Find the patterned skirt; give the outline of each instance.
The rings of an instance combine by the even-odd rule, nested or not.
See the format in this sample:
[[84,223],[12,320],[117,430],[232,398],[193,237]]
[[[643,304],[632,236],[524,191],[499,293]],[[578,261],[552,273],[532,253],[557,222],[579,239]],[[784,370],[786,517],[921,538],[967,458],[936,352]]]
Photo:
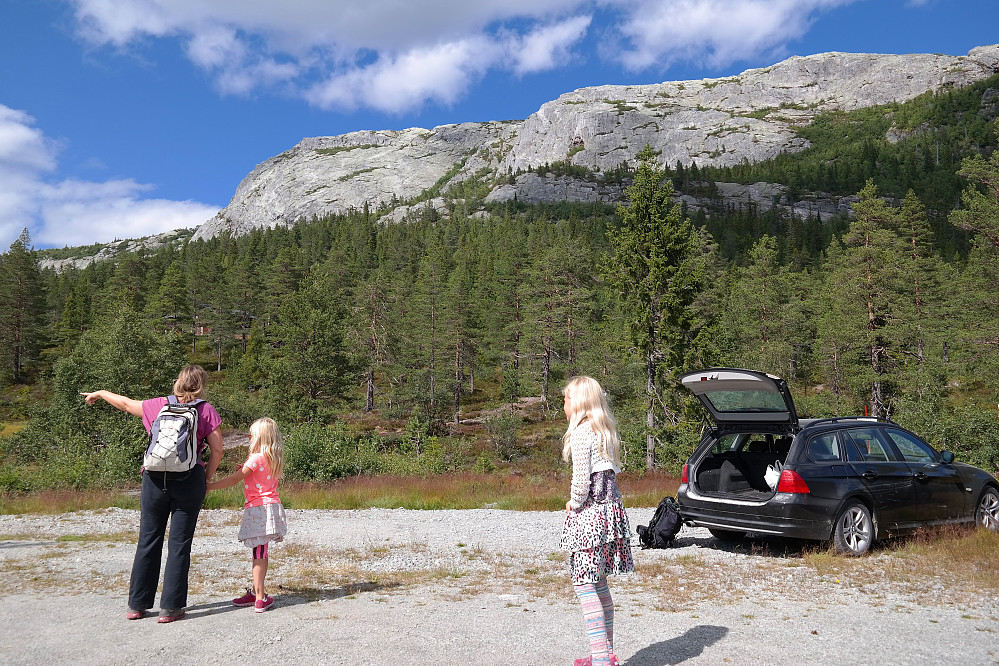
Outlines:
[[569,512],[566,516],[559,544],[560,549],[569,551],[568,563],[570,575],[574,584],[595,583],[610,574],[628,573],[635,570],[630,544],[631,534],[630,527],[613,471],[607,470],[591,474],[590,493],[579,512]]
[[244,507],[241,526],[237,537],[245,546],[253,548],[274,541],[281,542],[287,532],[287,523],[284,509],[281,503],[273,503],[250,507]]

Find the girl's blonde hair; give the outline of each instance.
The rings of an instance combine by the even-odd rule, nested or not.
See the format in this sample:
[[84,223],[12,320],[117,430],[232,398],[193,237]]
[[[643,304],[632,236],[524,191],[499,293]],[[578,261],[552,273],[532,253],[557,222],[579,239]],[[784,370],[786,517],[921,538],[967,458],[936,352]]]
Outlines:
[[563,437],[563,459],[567,461],[571,458],[571,434],[582,422],[588,422],[598,438],[600,454],[616,467],[620,467],[620,451],[621,445],[616,423],[610,408],[605,392],[596,380],[587,376],[576,376],[571,378],[563,390],[563,395],[569,398],[571,414],[567,431]]
[[276,422],[268,417],[262,417],[254,422],[250,427],[251,442],[250,453],[262,453],[266,459],[272,476],[275,480],[282,478],[283,468],[283,440]]
[[180,402],[191,402],[197,399],[203,398],[207,382],[207,373],[202,366],[194,364],[183,367],[173,385],[173,394],[176,395]]

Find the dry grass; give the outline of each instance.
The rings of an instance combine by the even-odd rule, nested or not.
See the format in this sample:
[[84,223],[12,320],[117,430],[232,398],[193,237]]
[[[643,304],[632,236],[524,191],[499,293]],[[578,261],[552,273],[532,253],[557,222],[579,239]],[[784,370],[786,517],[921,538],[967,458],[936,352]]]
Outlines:
[[[359,509],[364,508],[457,509],[490,508],[513,510],[560,510],[568,497],[569,472],[568,468],[552,472],[459,473],[433,476],[365,476],[345,478],[327,484],[282,482],[280,491],[285,507],[295,509]],[[55,514],[114,507],[137,510],[139,506],[138,487],[107,490],[70,491],[45,491],[23,495],[0,496],[0,514]],[[654,507],[663,496],[676,494],[678,480],[663,473],[630,474],[624,473],[618,479],[626,507]],[[243,492],[237,487],[209,492],[204,508],[242,508]]]
[[112,507],[139,510],[138,487],[126,489],[73,491],[74,490],[49,490],[22,495],[6,496],[0,493],[0,515],[17,514],[36,514],[51,515],[86,510],[97,510]]
[[953,603],[965,603],[974,598],[995,597],[999,592],[999,534],[982,529],[957,526],[925,529],[908,538],[882,542],[867,557],[851,558],[837,555],[828,549],[803,552],[803,561],[818,574],[849,586],[881,590],[886,585],[926,601],[948,600]]

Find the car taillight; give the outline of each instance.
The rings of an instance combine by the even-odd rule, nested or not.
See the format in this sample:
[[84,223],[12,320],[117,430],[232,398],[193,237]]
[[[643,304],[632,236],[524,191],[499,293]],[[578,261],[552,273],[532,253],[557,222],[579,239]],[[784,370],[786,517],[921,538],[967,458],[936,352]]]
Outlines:
[[681,478],[680,483],[683,484],[688,484],[688,471],[689,465],[684,464],[681,474]]
[[810,492],[806,483],[802,477],[792,470],[784,469],[781,473],[777,487],[777,492],[806,494]]

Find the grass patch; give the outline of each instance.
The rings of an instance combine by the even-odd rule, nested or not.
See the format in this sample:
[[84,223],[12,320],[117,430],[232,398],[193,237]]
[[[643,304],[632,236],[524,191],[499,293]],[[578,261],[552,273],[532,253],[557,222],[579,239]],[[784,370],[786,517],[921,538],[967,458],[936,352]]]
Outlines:
[[[427,476],[368,475],[345,478],[326,483],[281,483],[280,491],[283,504],[289,509],[354,509],[377,508],[438,509],[471,509],[490,508],[525,511],[553,511],[562,509],[568,497],[570,474],[567,466],[558,471],[480,473],[468,472]],[[0,514],[55,514],[112,507],[139,510],[138,487],[90,491],[54,490],[0,497]],[[630,474],[624,473],[618,479],[626,507],[655,507],[664,496],[677,494],[678,480],[663,473]],[[240,509],[244,500],[241,487],[209,491],[204,505],[205,509]]]
[[840,581],[845,585],[876,588],[886,583],[892,583],[920,597],[929,598],[943,595],[957,603],[983,597],[994,597],[999,591],[999,534],[982,529],[962,526],[944,526],[922,530],[907,538],[880,542],[868,557],[854,558],[838,556],[829,549],[806,550],[802,555],[805,564],[822,576]]
[[12,436],[26,427],[28,421],[15,421],[17,422],[5,423],[0,423],[0,438],[6,438]]
[[87,510],[97,510],[112,507],[138,510],[140,505],[137,485],[135,488],[126,488],[111,490],[88,490],[84,491],[62,490],[49,490],[18,495],[0,496],[0,515],[19,514],[39,514],[48,515]]
[[331,156],[343,152],[355,150],[361,150],[381,147],[377,144],[358,144],[360,145],[343,146],[315,149],[315,153],[325,156]]

